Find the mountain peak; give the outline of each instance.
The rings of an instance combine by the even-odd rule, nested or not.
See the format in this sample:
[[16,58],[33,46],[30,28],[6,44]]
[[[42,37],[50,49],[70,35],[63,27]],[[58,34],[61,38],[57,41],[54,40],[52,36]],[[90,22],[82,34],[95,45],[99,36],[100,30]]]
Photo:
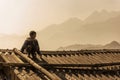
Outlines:
[[112,49],[116,48],[118,49],[119,47],[120,49],[120,44],[116,41],[112,41],[111,43],[105,45],[104,47],[107,48],[114,48]]
[[91,15],[98,14],[99,14],[99,11],[95,10],[96,11],[93,11]]
[[98,15],[102,15],[110,13],[106,10],[104,9],[100,11],[98,11],[96,10],[92,12],[93,13],[89,16],[92,16],[95,15],[93,16]]
[[104,9],[100,11],[97,11],[97,10],[91,13],[91,15],[90,15],[85,19],[85,23],[90,23],[88,24],[94,23],[98,22],[96,23],[101,22],[103,22],[108,20],[114,17],[115,17],[119,16],[120,12],[110,12]]
[[73,18],[70,18],[62,23],[60,24],[63,26],[70,26],[75,25],[73,26],[77,25],[75,26],[80,25],[83,23],[81,19],[80,21],[80,19],[76,17],[71,17]]
[[117,41],[113,41],[109,44],[114,45],[120,45]]

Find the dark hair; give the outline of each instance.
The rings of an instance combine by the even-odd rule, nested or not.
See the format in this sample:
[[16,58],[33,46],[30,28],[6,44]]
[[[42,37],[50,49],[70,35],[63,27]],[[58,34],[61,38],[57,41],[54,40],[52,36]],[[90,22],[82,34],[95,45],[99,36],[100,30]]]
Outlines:
[[34,31],[30,31],[29,35],[31,36],[37,33]]

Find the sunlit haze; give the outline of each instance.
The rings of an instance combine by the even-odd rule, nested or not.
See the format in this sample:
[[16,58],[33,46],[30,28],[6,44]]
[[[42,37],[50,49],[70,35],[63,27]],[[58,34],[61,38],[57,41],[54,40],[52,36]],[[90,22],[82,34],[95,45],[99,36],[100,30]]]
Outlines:
[[0,33],[5,34],[24,34],[31,30],[41,30],[47,26],[53,24],[60,23],[72,17],[78,17],[83,20],[84,19],[89,15],[95,10],[101,11],[99,10],[105,9],[109,11],[119,11],[120,7],[120,0],[0,0]]

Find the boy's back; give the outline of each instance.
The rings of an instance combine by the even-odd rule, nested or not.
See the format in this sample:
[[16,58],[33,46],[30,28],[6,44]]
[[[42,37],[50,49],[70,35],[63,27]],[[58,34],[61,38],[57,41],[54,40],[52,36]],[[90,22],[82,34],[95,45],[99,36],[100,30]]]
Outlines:
[[[36,52],[40,55],[41,55],[38,42],[36,38],[35,40],[36,36],[36,32],[32,31],[32,35],[30,31],[30,38],[27,38],[24,43],[21,49],[21,53],[22,51],[24,54],[24,50],[26,50],[28,54],[29,58],[31,53],[32,57],[35,57],[36,56]],[[34,33],[34,34],[33,35],[33,33]]]

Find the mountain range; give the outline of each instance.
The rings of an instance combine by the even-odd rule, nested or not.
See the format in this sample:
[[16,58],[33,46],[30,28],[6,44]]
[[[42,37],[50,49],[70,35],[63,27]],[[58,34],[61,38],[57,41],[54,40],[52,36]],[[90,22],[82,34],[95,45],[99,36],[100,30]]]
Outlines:
[[[104,10],[100,12],[96,11],[94,12],[83,21],[78,18],[74,17],[67,20],[60,24],[54,24],[45,28],[44,30],[37,32],[39,33],[39,37],[37,38],[44,44],[42,45],[46,47],[46,49],[56,49],[60,47],[61,46],[65,46],[73,44],[78,44],[82,43],[85,44],[89,43],[89,44],[106,43],[115,40],[119,42],[120,40],[119,36],[120,32],[120,12],[113,12],[115,11],[109,12]],[[102,16],[104,17],[99,17]]]
[[[101,10],[103,11],[95,11],[84,20],[82,20],[76,17],[73,17],[67,20],[62,23],[58,24],[53,24],[49,26],[48,26],[42,30],[38,31],[37,34],[37,38],[40,44],[40,48],[43,50],[55,50],[62,46],[65,46],[75,44],[106,44],[108,42],[114,41],[118,41],[119,43],[120,39],[119,35],[120,33],[120,11],[110,11],[112,12],[105,10]],[[24,41],[26,36],[8,35],[2,35],[0,41],[0,48],[2,47],[3,49],[3,46],[8,48],[11,47],[11,48],[14,47],[20,48],[22,45]],[[91,45],[87,45],[88,47],[90,46],[91,48]],[[4,41],[6,43],[1,43]],[[76,45],[74,46],[78,46],[80,45]]]

